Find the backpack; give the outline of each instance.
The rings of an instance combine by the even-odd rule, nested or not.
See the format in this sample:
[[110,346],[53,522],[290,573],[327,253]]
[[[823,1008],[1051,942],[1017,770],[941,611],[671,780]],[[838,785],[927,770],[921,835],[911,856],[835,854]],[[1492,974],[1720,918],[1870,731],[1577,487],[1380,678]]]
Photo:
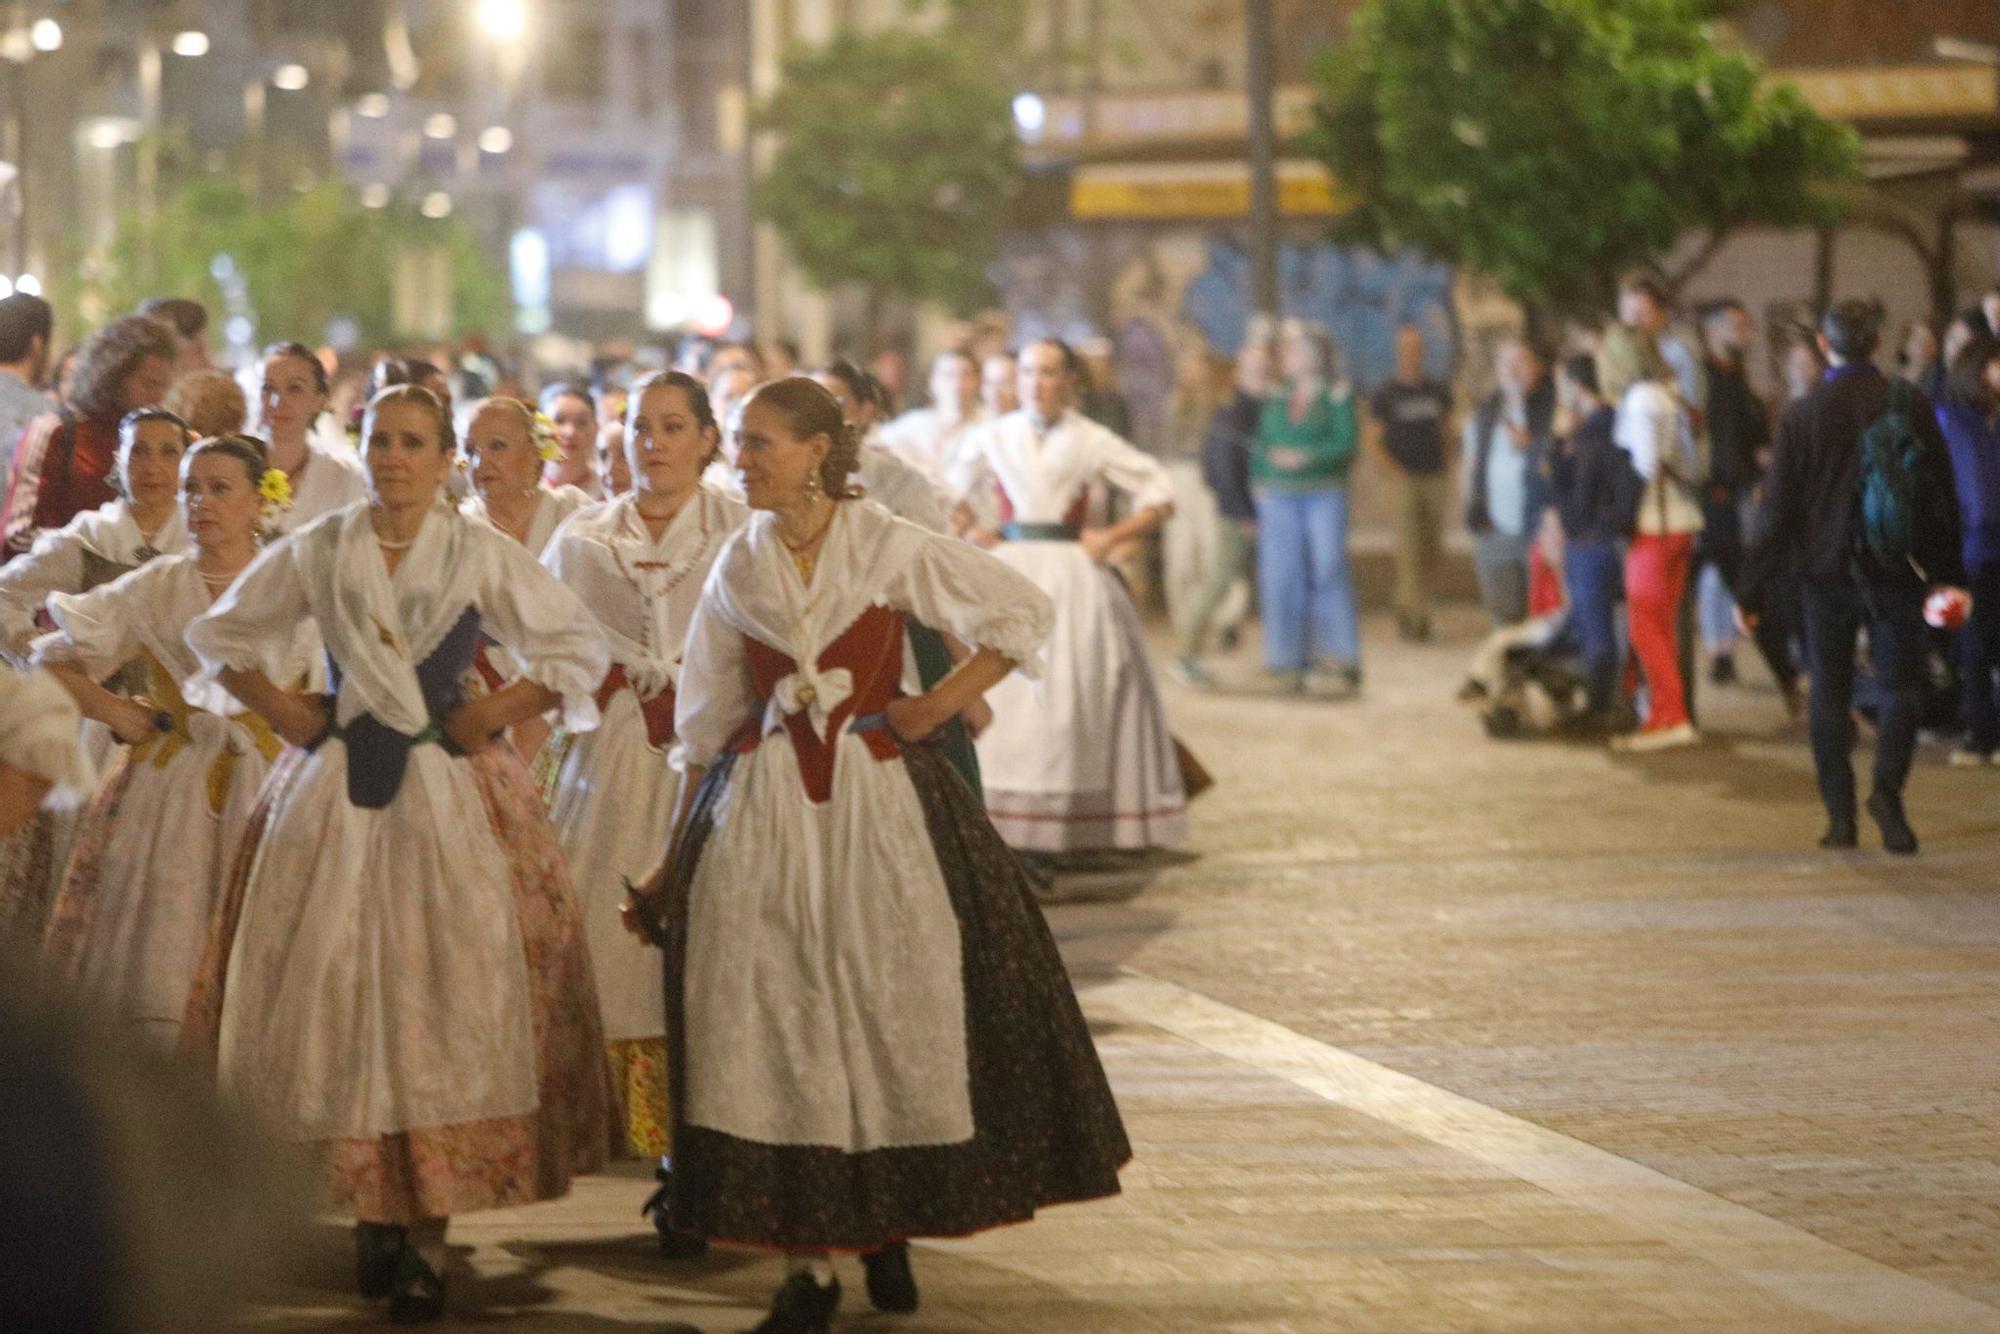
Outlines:
[[1917,536],[1924,529],[1934,497],[1928,494],[1926,467],[1928,447],[1915,429],[1916,391],[1907,381],[1891,381],[1888,404],[1884,414],[1863,430],[1859,439],[1859,465],[1855,552],[1859,561],[1879,576],[1913,571],[1921,578],[1927,577],[1917,558]]

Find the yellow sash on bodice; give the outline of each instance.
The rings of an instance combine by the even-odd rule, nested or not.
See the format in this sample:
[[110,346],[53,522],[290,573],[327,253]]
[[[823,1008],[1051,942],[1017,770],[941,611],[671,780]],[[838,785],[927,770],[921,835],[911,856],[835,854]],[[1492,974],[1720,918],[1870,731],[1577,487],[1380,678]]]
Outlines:
[[[209,712],[187,704],[173,675],[149,651],[141,656],[147,677],[146,691],[142,701],[170,720],[170,725],[131,747],[132,764],[148,763],[162,769],[186,746],[193,742],[191,720],[195,715]],[[225,804],[234,770],[243,752],[233,736],[210,768],[207,777],[207,793],[211,812],[219,817]],[[275,760],[285,743],[259,714],[247,711],[224,720],[241,726],[250,736],[258,753],[268,762]]]

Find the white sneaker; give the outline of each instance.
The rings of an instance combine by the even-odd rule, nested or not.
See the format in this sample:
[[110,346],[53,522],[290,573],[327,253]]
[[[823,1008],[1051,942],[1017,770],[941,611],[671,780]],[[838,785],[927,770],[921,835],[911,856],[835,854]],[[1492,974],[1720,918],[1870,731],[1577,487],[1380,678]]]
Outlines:
[[1613,738],[1610,748],[1621,753],[1649,753],[1698,744],[1701,736],[1691,722],[1684,722],[1676,726],[1655,730],[1645,730]]
[[1964,747],[1957,747],[1949,753],[1947,762],[1952,767],[1981,767],[1994,765],[1996,761],[1993,753],[1980,751]]

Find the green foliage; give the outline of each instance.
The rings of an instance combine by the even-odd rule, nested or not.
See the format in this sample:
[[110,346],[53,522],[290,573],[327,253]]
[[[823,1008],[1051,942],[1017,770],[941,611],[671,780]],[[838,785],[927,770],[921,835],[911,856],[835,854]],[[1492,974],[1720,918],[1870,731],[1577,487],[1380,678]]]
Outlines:
[[1601,309],[1622,272],[1659,261],[1690,230],[1718,235],[1745,224],[1818,225],[1837,219],[1836,189],[1857,174],[1859,149],[1853,132],[1819,117],[1793,87],[1761,87],[1755,62],[1713,43],[1704,21],[1730,7],[1719,0],[1376,0],[1356,16],[1350,42],[1320,58],[1315,121],[1305,149],[1328,163],[1354,208],[1335,225],[1340,239],[1387,248],[1411,244],[1442,260],[1488,274],[1530,308],[1582,314]]
[[[317,342],[335,317],[352,318],[368,346],[387,346],[413,331],[394,328],[394,276],[399,252],[442,248],[451,256],[456,333],[505,332],[511,308],[503,272],[483,252],[469,228],[460,219],[429,220],[405,203],[370,211],[343,185],[326,183],[263,205],[232,176],[198,175],[185,178],[162,197],[150,246],[139,218],[124,216],[104,264],[86,271],[80,311],[86,315],[127,311],[149,294],[195,296],[220,313],[230,306],[211,269],[219,254],[233,259],[260,342],[288,338]],[[149,248],[153,257],[151,282],[144,261]]]
[[752,210],[776,228],[802,270],[821,288],[853,284],[868,291],[875,306],[885,297],[940,302],[963,312],[976,308],[992,296],[988,271],[997,257],[1006,204],[1020,185],[1021,167],[1011,112],[1012,91],[980,54],[980,44],[948,30],[934,35],[900,28],[865,34],[846,32],[823,46],[794,50],[785,61],[783,86],[756,114],[757,128],[775,132],[780,144],[752,191]]

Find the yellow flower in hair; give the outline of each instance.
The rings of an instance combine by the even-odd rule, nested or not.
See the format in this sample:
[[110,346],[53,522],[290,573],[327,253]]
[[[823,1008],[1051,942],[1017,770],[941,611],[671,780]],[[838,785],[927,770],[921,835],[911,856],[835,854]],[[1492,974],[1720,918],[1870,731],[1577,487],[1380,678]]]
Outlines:
[[561,451],[554,420],[544,412],[534,411],[531,415],[531,432],[539,457],[545,462],[554,462],[560,457]]
[[269,505],[278,509],[286,509],[290,507],[293,495],[292,488],[287,474],[275,467],[267,467],[260,479],[258,487],[259,494]]

